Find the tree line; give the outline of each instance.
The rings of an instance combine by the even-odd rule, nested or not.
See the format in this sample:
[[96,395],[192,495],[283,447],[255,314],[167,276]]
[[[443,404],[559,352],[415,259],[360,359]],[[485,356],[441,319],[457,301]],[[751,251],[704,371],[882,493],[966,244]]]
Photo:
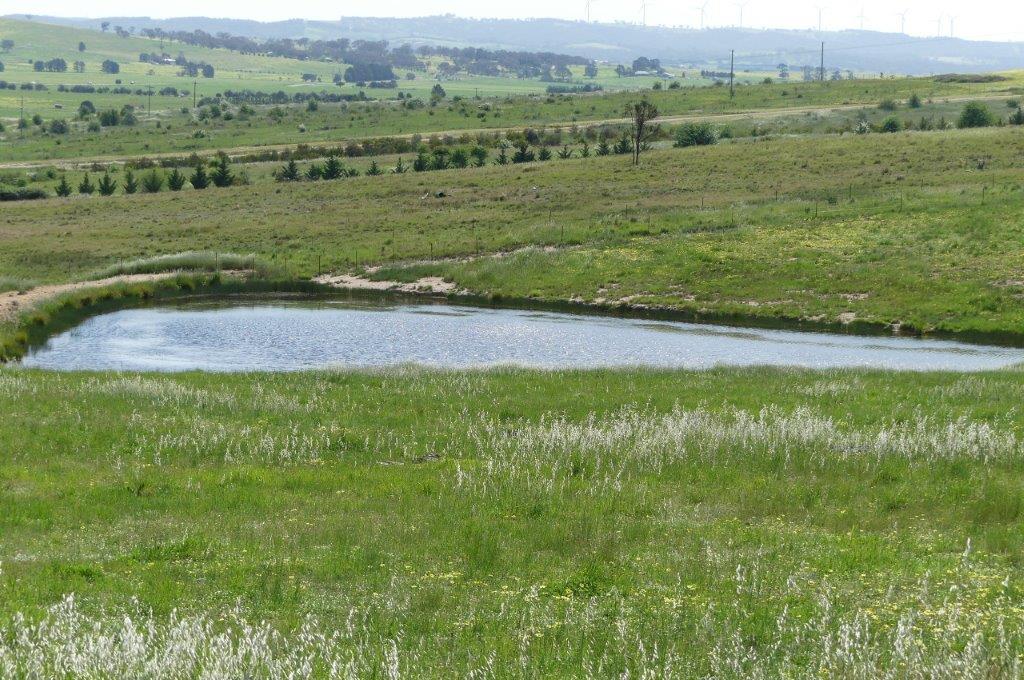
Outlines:
[[91,195],[112,196],[120,189],[125,196],[140,193],[160,193],[166,186],[170,191],[179,192],[188,184],[195,190],[204,190],[212,186],[220,188],[229,187],[238,183],[239,177],[233,172],[230,158],[222,153],[217,156],[209,171],[205,163],[198,163],[188,176],[177,168],[166,174],[154,168],[138,177],[131,167],[126,167],[123,179],[119,183],[107,170],[95,183],[87,171],[77,186],[73,187],[64,174],[55,190],[57,197],[68,197],[76,192],[82,195]]

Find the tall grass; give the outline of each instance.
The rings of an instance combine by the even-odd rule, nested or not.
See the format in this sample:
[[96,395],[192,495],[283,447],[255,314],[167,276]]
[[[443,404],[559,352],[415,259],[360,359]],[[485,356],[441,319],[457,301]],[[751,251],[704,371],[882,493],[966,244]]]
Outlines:
[[[644,597],[620,592],[605,598],[570,599],[536,588],[502,591],[492,611],[475,613],[498,622],[509,638],[491,646],[473,640],[472,632],[455,633],[457,645],[439,635],[419,635],[409,626],[416,613],[415,582],[395,578],[374,596],[344,602],[342,619],[333,626],[306,614],[294,628],[284,630],[241,608],[157,615],[138,605],[113,611],[92,611],[71,594],[35,618],[19,613],[0,623],[0,675],[6,678],[272,679],[335,678],[537,678],[552,673],[561,677],[720,678],[829,678],[951,680],[1023,677],[1024,632],[1016,587],[966,558],[949,576],[924,578],[903,591],[893,591],[869,605],[845,610],[832,586],[803,571],[792,574],[782,582],[775,582],[755,563],[740,563],[728,572],[735,605],[706,608],[702,616],[691,616],[699,595],[680,583]],[[782,603],[764,612],[757,600],[773,592],[810,605],[797,608]],[[721,560],[726,556],[712,553],[708,559]],[[694,645],[707,654],[693,654]]]
[[151,274],[180,271],[187,272],[252,271],[261,275],[270,274],[270,266],[254,254],[220,253],[208,251],[189,251],[185,252],[119,262],[118,264],[93,272],[87,279],[101,279],[124,275],[141,274]]
[[0,293],[12,291],[24,292],[38,285],[31,280],[0,275]]
[[0,368],[0,563],[0,677],[280,678],[371,677],[1019,678],[1024,647],[1024,577],[1020,565],[1024,454],[1024,373],[1013,371],[972,375],[754,369],[694,371],[433,371],[406,367],[394,370],[266,375],[184,375],[81,374]]

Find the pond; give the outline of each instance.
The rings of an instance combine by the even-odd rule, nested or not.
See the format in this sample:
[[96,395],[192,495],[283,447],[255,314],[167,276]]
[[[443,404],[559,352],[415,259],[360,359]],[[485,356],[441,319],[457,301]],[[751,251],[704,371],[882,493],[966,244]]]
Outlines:
[[254,303],[223,302],[129,309],[93,317],[71,330],[55,336],[23,358],[24,366],[61,370],[202,371],[290,371],[329,367],[378,367],[413,363],[441,367],[478,367],[509,364],[548,368],[585,368],[631,366],[698,368],[725,365],[739,366],[766,365],[819,368],[842,367],[870,367],[903,370],[988,370],[1024,362],[1024,350],[938,340],[736,328],[725,326],[509,309],[498,309],[424,303],[330,301],[304,302],[273,301]]

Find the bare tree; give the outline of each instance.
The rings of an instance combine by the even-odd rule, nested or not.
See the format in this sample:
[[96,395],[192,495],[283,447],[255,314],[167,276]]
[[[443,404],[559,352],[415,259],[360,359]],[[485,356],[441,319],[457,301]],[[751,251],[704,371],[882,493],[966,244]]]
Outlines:
[[633,149],[633,164],[637,165],[642,151],[646,150],[648,142],[658,128],[650,123],[660,116],[657,107],[652,103],[644,99],[639,101],[632,102],[627,105],[625,114],[631,121],[630,137]]

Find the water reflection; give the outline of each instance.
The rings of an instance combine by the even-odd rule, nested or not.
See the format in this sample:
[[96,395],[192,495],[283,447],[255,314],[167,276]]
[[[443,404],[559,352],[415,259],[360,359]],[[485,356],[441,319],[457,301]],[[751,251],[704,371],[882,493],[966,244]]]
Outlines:
[[414,363],[446,367],[471,367],[510,364],[550,368],[585,368],[622,366],[689,367],[771,365],[809,367],[875,367],[908,370],[986,370],[1024,362],[1024,350],[964,344],[948,341],[869,337],[728,327],[531,311],[397,303],[274,302],[244,305],[229,303],[134,309],[93,317],[74,329],[53,338],[25,358],[23,365],[61,370],[228,371],[288,371],[335,366],[356,367]]

